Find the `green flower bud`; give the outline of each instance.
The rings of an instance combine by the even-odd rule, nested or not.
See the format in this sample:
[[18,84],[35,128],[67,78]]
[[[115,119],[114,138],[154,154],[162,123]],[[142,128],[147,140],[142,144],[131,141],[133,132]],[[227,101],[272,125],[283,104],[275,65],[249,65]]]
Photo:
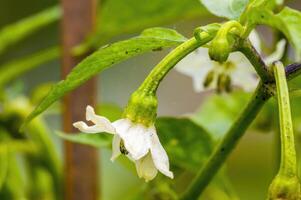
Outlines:
[[281,175],[277,175],[272,182],[269,188],[268,199],[269,200],[300,200],[301,198],[300,186],[300,182],[298,178],[295,176],[289,177]]
[[124,114],[124,117],[129,119],[133,122],[144,124],[146,126],[152,125],[155,121],[157,114],[157,108],[158,102],[156,96],[152,94],[146,93],[141,90],[137,90],[132,94],[127,106],[126,106]]
[[210,70],[206,76],[205,81],[204,79],[203,85],[205,88],[209,87],[213,81],[215,76],[215,74],[214,70],[211,70],[211,72]]
[[231,49],[228,41],[226,35],[224,36],[226,37],[216,37],[216,38],[212,40],[211,45],[209,49],[209,55],[212,60],[220,62],[225,62],[228,58],[231,51]]

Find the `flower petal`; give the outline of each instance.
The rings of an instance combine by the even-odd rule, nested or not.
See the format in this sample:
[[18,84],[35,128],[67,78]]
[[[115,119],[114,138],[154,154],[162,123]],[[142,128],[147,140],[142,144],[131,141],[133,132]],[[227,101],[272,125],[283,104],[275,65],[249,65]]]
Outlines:
[[144,126],[140,124],[135,124],[131,122],[131,121],[127,119],[123,119],[123,121],[119,120],[121,122],[115,123],[114,122],[114,126],[116,129],[117,134],[122,138],[125,147],[129,153],[128,157],[130,157],[134,160],[138,160],[147,154],[150,145],[149,144],[149,137],[147,133],[147,128]]
[[281,59],[285,51],[286,42],[285,39],[280,40],[278,43],[277,43],[275,52],[274,52],[264,59],[264,60],[267,65],[271,65],[273,62],[278,61]]
[[115,134],[113,138],[112,147],[112,154],[111,159],[112,163],[121,153],[120,151],[120,147],[121,137],[120,139],[119,135]]
[[81,121],[73,123],[73,126],[78,129],[82,132],[87,133],[98,133],[105,132],[102,127],[100,127],[96,125],[88,126],[85,122]]
[[146,182],[147,182],[153,179],[157,174],[157,170],[155,166],[151,156],[149,152],[148,154],[135,162],[136,166],[137,173],[139,177],[140,178],[144,178]]
[[261,54],[261,41],[258,33],[255,29],[250,33],[249,38],[249,39],[251,43],[258,53]]
[[155,165],[158,170],[165,175],[171,178],[173,178],[173,171],[172,173],[169,169],[169,161],[168,156],[165,150],[162,146],[157,135],[156,131],[154,126],[150,128],[149,127],[151,142],[151,154]]
[[88,121],[92,121],[97,127],[103,131],[100,132],[105,132],[115,134],[115,129],[111,122],[106,118],[101,116],[96,115],[94,110],[93,107],[92,107],[88,105],[86,108],[86,118]]
[[209,59],[208,54],[208,49],[206,48],[201,47],[191,53],[179,62],[175,67],[176,70],[181,73],[191,77],[193,82],[193,85],[195,92],[200,92],[206,90],[203,86],[204,81],[207,75],[210,70],[214,69],[214,62]]

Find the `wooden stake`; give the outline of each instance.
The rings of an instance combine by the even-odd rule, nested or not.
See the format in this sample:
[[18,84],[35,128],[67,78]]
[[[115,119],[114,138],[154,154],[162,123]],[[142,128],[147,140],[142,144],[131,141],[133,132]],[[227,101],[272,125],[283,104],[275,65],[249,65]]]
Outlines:
[[[96,150],[86,146],[65,142],[65,200],[95,200],[99,198],[98,189],[98,156]],[[85,57],[73,57],[71,53],[71,49],[83,41],[95,28],[96,12],[96,0],[61,0],[63,10],[62,29],[63,57],[62,64],[62,75],[64,79],[74,66]],[[87,105],[95,106],[96,102],[96,79],[93,79],[71,93],[64,98],[63,115],[63,130],[70,133],[79,131],[73,128],[72,123],[76,121],[85,120],[85,109]]]

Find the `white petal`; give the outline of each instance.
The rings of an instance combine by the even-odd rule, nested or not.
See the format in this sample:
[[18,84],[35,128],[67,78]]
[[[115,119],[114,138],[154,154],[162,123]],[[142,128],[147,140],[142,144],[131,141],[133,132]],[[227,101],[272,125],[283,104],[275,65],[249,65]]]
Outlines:
[[102,132],[106,132],[114,134],[115,133],[115,129],[112,124],[107,118],[100,116],[96,115],[94,110],[93,107],[92,107],[88,105],[86,108],[86,119],[89,121],[91,121],[100,128],[102,128]]
[[204,79],[205,78],[201,79],[203,78],[197,76],[193,76],[192,78],[193,86],[195,92],[200,92],[205,90],[203,89],[205,89],[203,85]]
[[277,43],[275,52],[274,52],[264,59],[265,63],[268,65],[272,64],[273,62],[278,61],[282,58],[283,54],[284,54],[286,42],[285,39],[283,39],[281,40]]
[[81,132],[88,133],[97,133],[106,132],[103,128],[96,125],[89,126],[84,122],[81,121],[73,123],[73,126],[80,130]]
[[241,87],[244,91],[249,92],[253,91],[256,87],[259,81],[259,80],[256,75],[257,74],[251,73],[247,73],[249,74],[236,72],[234,73],[232,73],[231,76],[232,84],[236,86]]
[[173,174],[169,169],[169,161],[168,156],[166,152],[162,146],[160,142],[156,132],[155,127],[152,127],[148,130],[150,131],[151,145],[151,154],[155,165],[158,170],[165,175],[171,178],[173,178]]
[[112,147],[112,152],[111,161],[113,161],[121,154],[120,150],[120,146],[121,138],[120,139],[119,135],[115,134],[113,138]]
[[201,47],[191,53],[179,62],[175,67],[176,70],[181,73],[191,77],[193,82],[193,85],[195,92],[200,92],[204,90],[203,83],[207,75],[210,70],[214,69],[214,62],[210,60],[209,56],[208,55],[208,50],[207,48],[203,48]]
[[136,167],[137,173],[139,177],[140,178],[144,178],[146,182],[150,181],[151,180],[157,175],[157,170],[154,164],[151,156],[149,152],[147,155],[140,159],[135,162],[136,163]]
[[249,38],[249,39],[252,44],[258,53],[261,54],[261,41],[259,36],[256,30],[255,29],[250,33]]
[[135,124],[130,121],[131,120],[125,119],[121,119],[123,120],[119,120],[113,124],[115,128],[117,133],[122,139],[125,147],[129,153],[128,156],[132,158],[134,160],[138,160],[147,154],[150,145],[149,144],[149,137],[147,133],[147,128],[144,126],[140,124]]

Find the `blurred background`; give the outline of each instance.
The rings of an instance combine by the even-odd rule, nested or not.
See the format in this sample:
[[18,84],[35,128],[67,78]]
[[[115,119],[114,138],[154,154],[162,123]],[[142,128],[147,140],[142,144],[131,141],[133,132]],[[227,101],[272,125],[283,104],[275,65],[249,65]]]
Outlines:
[[[278,163],[277,142],[277,111],[273,98],[258,118],[256,123],[241,140],[235,150],[228,159],[226,168],[229,179],[239,199],[248,200],[265,199],[267,189],[277,170]],[[225,132],[248,99],[249,94],[228,94],[221,97],[212,92],[197,93],[193,90],[191,78],[172,70],[164,80],[158,89],[159,107],[159,116],[183,116],[197,111],[203,114],[203,119],[207,115],[213,122],[204,128]],[[128,11],[123,9],[118,12],[108,10],[110,5],[119,0],[102,0],[98,6],[98,30],[104,31],[99,36],[99,40],[104,39],[103,44],[110,43],[136,36],[145,28],[156,26],[171,27],[187,37],[191,37],[195,27],[214,22],[220,22],[224,19],[217,18],[210,14],[197,0],[193,2],[189,11],[183,9],[182,15],[168,17],[164,20],[158,20],[155,15],[168,9],[159,7],[151,13],[145,7],[152,3],[152,1],[144,1],[139,12],[147,19],[152,17],[140,26],[134,24],[131,28],[120,27],[120,30],[111,28],[109,22],[105,23],[101,18],[112,19],[117,15],[126,15]],[[170,50],[165,50],[148,53],[132,58],[101,73],[98,79],[98,102],[113,104],[120,107],[124,107],[131,93],[136,90],[150,71]],[[110,160],[111,150],[101,149],[99,155],[101,164],[100,169],[101,191],[103,200],[115,200],[124,199],[145,185],[144,181],[139,179],[135,174],[118,162],[112,163]],[[54,22],[38,30],[22,41],[11,46],[0,56],[0,63],[5,63],[12,60],[16,60],[60,43],[60,22]],[[60,70],[61,63],[59,59],[54,59],[27,73],[23,74],[15,80],[7,85],[8,90],[14,90],[28,96],[40,85],[59,81],[61,77]],[[29,0],[25,1],[15,0],[1,0],[0,7],[0,29],[25,17],[30,16],[52,6],[57,5],[59,1],[49,0]],[[59,157],[62,161],[62,139],[55,134],[56,130],[61,130],[61,119],[55,106],[53,113],[46,116],[46,121],[51,133],[50,136],[59,152]],[[272,30],[259,26],[258,31],[268,50],[273,48]],[[301,10],[301,4],[297,1],[289,1],[288,6]],[[299,116],[297,99],[296,97],[294,115]],[[299,84],[301,80],[297,80],[294,84]],[[82,111],[85,112],[85,107],[81,107]],[[300,133],[300,124],[297,132]],[[148,18],[148,14],[153,15]],[[237,95],[241,97],[235,99]],[[220,139],[220,135],[215,138]],[[201,199],[210,199],[205,197]]]

